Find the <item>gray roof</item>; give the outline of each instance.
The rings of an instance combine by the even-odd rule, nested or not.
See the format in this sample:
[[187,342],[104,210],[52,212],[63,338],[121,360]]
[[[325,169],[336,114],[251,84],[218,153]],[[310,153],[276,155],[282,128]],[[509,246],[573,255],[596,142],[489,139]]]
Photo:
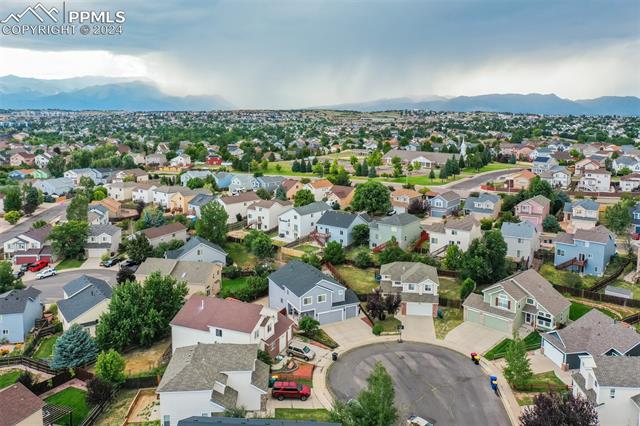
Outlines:
[[566,233],[559,233],[555,241],[558,242],[568,244],[574,244],[574,240],[577,240],[593,242],[601,244],[607,244],[611,240],[613,240],[613,235],[607,228],[602,225],[596,227],[591,229],[577,229],[574,234]]
[[328,281],[336,285],[341,286],[335,279],[323,273],[314,267],[298,260],[293,260],[288,263],[269,275],[269,279],[282,288],[287,288],[297,296],[301,296],[317,285],[322,280]]
[[336,227],[341,228],[349,228],[354,221],[359,216],[356,214],[336,211],[334,210],[327,210],[318,221],[316,225],[323,225]]
[[640,357],[616,356],[610,356],[597,355],[593,356],[596,366],[593,370],[599,386],[610,386],[634,388],[640,388]]
[[614,160],[617,164],[624,165],[634,165],[638,162],[635,158],[628,156],[623,156]]
[[463,306],[492,314],[498,316],[512,320],[516,317],[515,313],[502,309],[495,308],[484,302],[483,296],[475,293],[471,293],[465,300],[463,303]]
[[437,295],[425,293],[421,294],[417,293],[402,292],[402,287],[393,286],[391,281],[387,280],[382,280],[380,283],[380,288],[383,294],[401,294],[401,300],[407,302],[430,303],[439,303],[439,298]]
[[10,314],[23,313],[29,300],[33,300],[41,294],[41,291],[33,287],[28,287],[25,289],[16,289],[0,294],[0,314],[6,315]]
[[107,234],[111,236],[115,235],[120,229],[116,226],[111,224],[99,224],[95,225],[90,225],[89,236],[98,236],[103,234]]
[[609,285],[605,287],[605,293],[614,293],[620,295],[624,297],[631,298],[633,294],[634,293],[630,290],[625,288]]
[[111,298],[112,293],[112,289],[105,281],[89,277],[85,275],[77,280],[84,277],[90,278],[96,282],[87,280],[85,286],[78,291],[67,292],[67,286],[65,286],[65,291],[70,297],[66,299],[59,300],[57,304],[60,312],[68,322],[73,320],[82,314],[103,301]]
[[110,288],[109,284],[105,281],[88,275],[83,275],[70,281],[65,285],[63,286],[63,290],[67,295],[69,297],[81,290],[91,285],[104,288],[109,287]]
[[210,277],[213,277],[216,269],[220,267],[219,264],[203,262],[189,261],[159,258],[148,258],[137,268],[136,275],[141,277],[149,275],[156,271],[164,275],[170,275],[180,281],[184,281],[188,284],[199,285],[207,283]]
[[[268,374],[265,375],[262,361],[256,360],[258,348],[258,344],[199,344],[176,349],[158,387],[156,392],[195,391],[209,390],[213,392],[214,382],[226,384],[227,376],[224,372],[243,371],[252,371],[252,379],[256,379],[255,386],[266,391],[268,382]],[[228,396],[222,399],[219,394],[211,397],[214,401],[229,400]],[[262,378],[266,379],[265,383],[259,383]],[[232,389],[229,385],[226,389]]]
[[216,244],[209,241],[199,236],[194,236],[181,247],[177,249],[173,250],[168,250],[164,256],[168,259],[178,259],[185,254],[194,248],[202,244],[207,246],[225,255],[226,256],[227,254],[221,247]]
[[640,344],[640,336],[633,327],[615,320],[596,309],[592,310],[565,328],[544,334],[543,337],[559,349],[566,353],[587,353],[593,355],[601,355],[613,348],[623,354]]
[[[498,195],[486,193],[482,193],[477,197],[471,197],[467,198],[464,205],[464,209],[480,213],[494,213],[495,204],[499,202],[501,199]],[[475,202],[479,202],[483,203],[487,201],[493,203],[494,208],[483,208],[475,207],[474,204]]]
[[434,198],[441,198],[449,202],[460,200],[461,197],[455,192],[453,191],[446,191],[435,196]]
[[189,205],[199,206],[200,207],[209,203],[215,200],[216,197],[212,196],[214,195],[205,194],[197,194],[193,199],[189,201]]
[[518,238],[523,238],[527,239],[532,238],[537,232],[536,228],[531,222],[527,221],[517,223],[507,222],[503,222],[501,228],[501,232],[503,236]]
[[435,267],[418,262],[402,262],[398,261],[382,265],[380,269],[381,275],[390,276],[392,281],[399,281],[403,283],[419,283],[429,279],[434,283],[439,284],[439,281],[436,268]]
[[596,211],[599,209],[599,205],[596,201],[589,199],[584,199],[582,200],[577,200],[573,202],[565,202],[563,210],[566,212],[572,212],[574,207],[580,206],[586,210]]
[[419,218],[413,215],[406,213],[401,213],[394,215],[385,217],[376,221],[377,224],[381,224],[395,226],[404,226],[415,222],[419,222],[420,220]]
[[294,209],[296,212],[302,216],[307,215],[313,213],[329,210],[331,208],[324,202],[320,201],[316,201],[307,205],[298,207]]

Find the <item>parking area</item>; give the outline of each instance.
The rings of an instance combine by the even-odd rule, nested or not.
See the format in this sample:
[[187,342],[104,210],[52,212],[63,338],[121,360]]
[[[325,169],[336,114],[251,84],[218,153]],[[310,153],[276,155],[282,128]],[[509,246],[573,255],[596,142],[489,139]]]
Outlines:
[[500,341],[506,337],[511,337],[509,334],[488,328],[482,325],[470,322],[464,322],[448,333],[444,340],[449,345],[459,350],[464,353],[472,352],[483,353],[491,348]]
[[328,372],[327,385],[338,400],[346,401],[356,397],[360,390],[366,386],[366,380],[376,362],[381,362],[393,379],[395,387],[396,403],[401,419],[415,414],[433,421],[437,425],[511,425],[507,414],[499,397],[494,394],[489,385],[489,380],[481,368],[475,365],[462,355],[446,348],[420,343],[406,343],[388,342],[361,347],[343,354]]

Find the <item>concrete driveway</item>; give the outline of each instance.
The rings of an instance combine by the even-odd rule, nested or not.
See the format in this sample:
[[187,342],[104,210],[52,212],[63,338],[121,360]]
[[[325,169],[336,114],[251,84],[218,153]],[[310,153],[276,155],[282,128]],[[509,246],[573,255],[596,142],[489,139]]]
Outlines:
[[464,322],[448,333],[444,340],[449,345],[459,350],[463,353],[477,352],[481,354],[485,352],[503,339],[511,336],[505,333],[491,329],[482,325],[469,322]]
[[357,317],[321,326],[322,329],[341,346],[342,350],[358,346],[359,346],[369,341],[376,337],[372,334],[371,328],[361,319],[363,317]]
[[337,399],[345,401],[355,397],[366,385],[366,380],[377,361],[381,362],[393,379],[395,390],[395,403],[399,411],[400,421],[410,415],[417,415],[431,420],[437,425],[485,425],[490,426],[511,425],[501,400],[491,391],[488,378],[480,367],[476,366],[461,354],[445,348],[421,343],[405,343],[389,342],[370,345],[355,349],[344,354],[332,366],[328,373],[327,384]]
[[428,316],[412,316],[398,315],[397,318],[401,321],[404,326],[404,330],[402,332],[402,338],[407,341],[424,342],[428,343],[436,341],[435,333],[434,329],[433,318]]
[[42,291],[40,296],[43,303],[54,303],[63,298],[63,287],[72,280],[86,274],[96,278],[103,279],[112,285],[116,283],[116,277],[118,270],[117,266],[109,269],[105,268],[99,269],[77,269],[69,271],[60,271],[57,275],[40,280],[23,280],[24,286],[32,286]]

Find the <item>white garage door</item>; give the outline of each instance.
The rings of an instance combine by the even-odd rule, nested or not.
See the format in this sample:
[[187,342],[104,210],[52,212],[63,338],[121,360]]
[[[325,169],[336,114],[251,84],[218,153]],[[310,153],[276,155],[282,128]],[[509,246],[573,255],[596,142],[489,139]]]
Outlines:
[[429,303],[407,302],[407,308],[406,313],[407,315],[426,316],[432,316],[433,312],[433,304]]
[[563,354],[556,348],[545,340],[543,338],[542,342],[542,346],[544,349],[544,355],[555,363],[556,365],[561,366],[563,363]]

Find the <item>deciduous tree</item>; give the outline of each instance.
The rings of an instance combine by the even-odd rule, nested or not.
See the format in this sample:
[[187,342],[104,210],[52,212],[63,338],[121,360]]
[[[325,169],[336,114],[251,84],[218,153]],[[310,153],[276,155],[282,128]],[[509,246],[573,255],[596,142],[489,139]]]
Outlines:
[[370,214],[386,214],[391,208],[390,197],[388,188],[379,182],[375,181],[368,181],[364,183],[356,186],[355,193],[351,205],[355,211],[365,211]]
[[101,352],[98,356],[95,367],[96,369],[96,376],[101,379],[113,385],[124,383],[125,377],[124,371],[126,362],[123,356],[113,349],[110,349],[106,352]]
[[223,206],[219,202],[213,201],[201,207],[201,215],[196,224],[196,231],[197,235],[214,243],[221,244],[226,240],[227,225],[228,215]]
[[580,397],[574,397],[571,393],[563,394],[553,392],[551,393],[542,393],[535,396],[531,407],[525,407],[519,419],[521,426],[546,426],[550,425],[577,426],[596,426],[599,424],[597,411],[593,405],[587,399]]
[[81,259],[84,255],[84,248],[89,232],[89,226],[86,221],[71,220],[70,221],[56,225],[52,229],[48,237],[52,244],[51,245],[55,254],[64,259]]
[[336,241],[331,241],[326,244],[324,250],[323,257],[324,261],[329,262],[335,265],[339,265],[345,262],[345,253],[343,248],[340,242]]
[[71,200],[66,210],[67,220],[72,221],[88,221],[88,207],[89,201],[85,195],[81,194],[76,194]]
[[503,371],[506,379],[515,389],[520,389],[524,390],[524,385],[530,380],[533,375],[530,366],[530,362],[527,355],[525,342],[514,331],[512,341],[508,344],[505,356],[506,365]]
[[315,198],[313,194],[310,190],[306,189],[298,190],[294,196],[294,207],[298,207],[310,204],[315,202]]

